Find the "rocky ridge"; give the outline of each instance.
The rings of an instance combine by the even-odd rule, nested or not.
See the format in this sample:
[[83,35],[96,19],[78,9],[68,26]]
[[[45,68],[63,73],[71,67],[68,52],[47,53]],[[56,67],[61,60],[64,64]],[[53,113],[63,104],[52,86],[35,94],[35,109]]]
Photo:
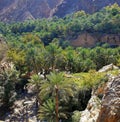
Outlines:
[[[80,112],[80,118],[79,122],[120,122],[120,75],[116,77],[115,77],[110,74],[108,74],[109,78],[108,82],[99,87],[98,88],[95,92],[93,89],[92,96],[89,101],[86,109],[85,110]],[[109,70],[111,71],[112,70],[118,68],[112,64],[109,65],[104,67],[100,70],[99,71],[105,72]],[[102,98],[98,97],[101,96],[102,96]],[[101,91],[102,88],[102,93]]]
[[87,32],[83,33],[79,34],[79,35],[76,39],[72,40],[71,41],[71,45],[77,47],[81,46],[84,47],[93,47],[97,45],[95,44],[103,44],[107,43],[112,47],[120,46],[120,34],[107,34],[103,33],[105,34],[95,33],[88,33]]
[[117,77],[112,80],[112,81],[108,83],[106,89],[105,88],[105,93],[102,99],[102,103],[100,104],[102,104],[99,114],[97,121],[98,122],[120,122],[120,76]]
[[54,16],[63,17],[67,14],[70,14],[80,10],[83,10],[88,13],[92,13],[97,11],[106,6],[109,5],[116,3],[118,3],[120,6],[120,1],[118,0],[104,0],[106,1],[100,0],[74,0],[74,3],[73,0],[4,0],[0,0],[0,21],[8,22],[15,21],[23,21],[29,19],[46,18],[52,17]]

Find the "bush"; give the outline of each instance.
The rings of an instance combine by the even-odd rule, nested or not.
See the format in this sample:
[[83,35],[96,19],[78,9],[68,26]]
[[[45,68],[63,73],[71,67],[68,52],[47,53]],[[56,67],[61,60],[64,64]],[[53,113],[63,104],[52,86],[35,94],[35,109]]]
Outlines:
[[81,115],[82,114],[78,111],[74,111],[72,117],[72,122],[79,122]]

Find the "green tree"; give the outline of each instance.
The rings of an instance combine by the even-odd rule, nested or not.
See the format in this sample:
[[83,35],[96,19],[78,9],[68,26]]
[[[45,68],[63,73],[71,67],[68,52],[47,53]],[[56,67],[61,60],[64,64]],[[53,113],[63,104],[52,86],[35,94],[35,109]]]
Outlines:
[[18,72],[12,63],[9,63],[7,67],[3,66],[0,70],[0,107],[2,107],[2,106],[6,108],[9,108],[12,104],[14,101],[16,96],[15,85],[19,80],[19,70]]
[[[6,59],[6,54],[8,49],[7,44],[3,41],[4,42],[0,42],[0,63],[5,57]],[[1,39],[1,35],[0,37]]]
[[7,55],[8,60],[13,62],[17,68],[20,72],[20,76],[22,73],[25,73],[25,64],[26,66],[25,62],[25,58],[26,54],[24,50],[20,50],[16,48],[12,49],[14,48],[12,48],[8,50]]
[[[55,101],[51,99],[48,99],[48,100],[44,102],[40,108],[39,113],[39,118],[42,120],[48,120],[50,122],[55,122],[56,120],[55,104]],[[60,118],[67,118],[66,114],[63,112],[63,109],[60,105],[58,109],[59,111],[58,115],[59,117]]]
[[65,94],[63,95],[67,97],[69,96],[73,96],[73,93],[71,83],[69,81],[65,80],[64,74],[62,73],[51,72],[50,75],[47,76],[47,81],[45,81],[43,85],[41,87],[40,97],[45,97],[42,99],[45,99],[50,97],[54,98],[52,99],[55,100],[55,112],[56,122],[60,121],[59,120],[59,115],[58,117],[59,113],[59,108],[58,110],[60,101],[61,95]]
[[60,46],[59,48],[58,41],[59,40],[53,40],[53,42],[49,44],[46,48],[47,52],[47,57],[48,61],[50,64],[49,63],[50,69],[51,67],[53,71],[56,67],[57,60],[59,57],[62,50]]
[[42,78],[37,74],[33,74],[30,78],[28,85],[33,85],[34,87],[34,92],[35,92],[37,96],[36,100],[37,106],[39,101],[40,104],[42,104],[42,102],[39,96],[39,94],[41,90],[41,86],[43,82],[43,78]]

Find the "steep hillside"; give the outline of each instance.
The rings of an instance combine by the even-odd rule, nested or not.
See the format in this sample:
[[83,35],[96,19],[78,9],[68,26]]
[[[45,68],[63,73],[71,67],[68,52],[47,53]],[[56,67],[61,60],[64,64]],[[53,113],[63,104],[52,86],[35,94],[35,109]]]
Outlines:
[[52,14],[58,16],[58,17],[62,17],[66,15],[67,14],[69,14],[75,12],[79,10],[83,10],[88,13],[93,13],[97,11],[106,6],[116,3],[120,4],[120,1],[118,0],[74,0],[74,3],[73,0],[65,0],[58,6],[57,7],[54,13]]
[[93,47],[97,45],[95,44],[102,44],[107,43],[112,47],[120,46],[120,34],[107,34],[93,33],[81,33],[75,40],[71,40],[71,45],[77,47],[81,46],[84,47]]
[[43,18],[43,17],[48,18],[52,9],[56,6],[57,3],[58,5],[61,0],[4,0],[6,1],[0,0],[0,20],[3,21],[7,22],[10,21],[22,21],[28,19],[30,19]]
[[62,17],[66,15],[67,14],[69,14],[79,10],[84,10],[87,12],[92,13],[96,11],[97,11],[105,6],[112,4],[116,2],[116,3],[120,4],[120,1],[118,0],[104,0],[106,1],[100,0],[74,0],[74,3],[73,0],[4,0],[0,0],[0,21],[8,22],[11,21],[22,21],[28,19],[45,18],[51,17],[55,15],[59,17]]

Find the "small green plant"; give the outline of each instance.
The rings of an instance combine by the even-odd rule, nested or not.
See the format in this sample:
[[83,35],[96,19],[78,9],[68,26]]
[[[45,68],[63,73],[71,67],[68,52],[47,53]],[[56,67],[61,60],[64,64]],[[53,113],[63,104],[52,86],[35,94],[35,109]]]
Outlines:
[[79,111],[74,111],[72,117],[72,122],[79,122],[81,116],[81,112]]

